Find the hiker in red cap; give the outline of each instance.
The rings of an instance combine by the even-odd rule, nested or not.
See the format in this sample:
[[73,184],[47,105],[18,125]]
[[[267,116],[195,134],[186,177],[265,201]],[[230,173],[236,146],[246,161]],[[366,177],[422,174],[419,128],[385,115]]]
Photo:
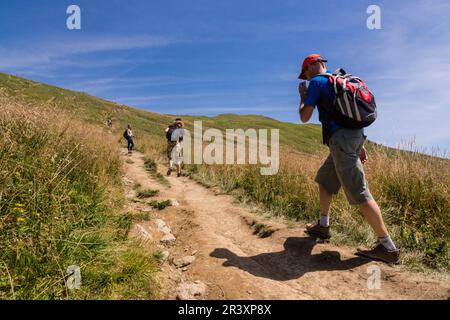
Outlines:
[[[305,59],[302,65],[301,75],[300,73],[299,79],[304,80],[309,80],[310,76],[308,78],[307,72],[310,71],[309,68],[317,63],[323,62],[324,63],[328,62],[328,61],[318,54],[312,54],[305,58]],[[320,65],[316,65],[320,68],[321,67],[326,69],[324,64]]]
[[322,127],[323,143],[329,147],[330,154],[317,173],[315,180],[319,185],[321,216],[317,223],[307,225],[305,230],[308,234],[324,239],[331,238],[329,213],[333,195],[337,194],[342,187],[350,204],[359,206],[365,218],[379,238],[379,243],[373,250],[358,250],[358,255],[390,263],[397,263],[399,259],[399,252],[389,235],[379,207],[370,192],[362,164],[367,160],[367,154],[363,145],[366,139],[363,128],[371,124],[376,119],[376,107],[374,98],[370,91],[361,79],[346,73],[343,69],[339,69],[333,73],[329,72],[326,67],[327,60],[318,54],[311,54],[303,62],[299,79],[309,81],[308,88],[305,82],[300,83],[299,88],[301,99],[299,111],[301,121],[305,123],[310,120],[314,109],[317,106]]

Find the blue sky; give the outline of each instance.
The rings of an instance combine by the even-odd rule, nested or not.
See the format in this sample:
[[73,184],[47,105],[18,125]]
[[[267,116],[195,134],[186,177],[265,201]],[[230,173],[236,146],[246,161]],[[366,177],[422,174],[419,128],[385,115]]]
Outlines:
[[[297,110],[298,106],[297,77],[302,60],[308,53],[320,53],[328,59],[330,69],[341,67],[365,80],[376,96],[380,117],[367,131],[370,139],[391,146],[415,140],[417,146],[431,150],[438,147],[442,153],[450,151],[450,2],[445,0],[421,1],[289,1],[206,0],[190,1],[154,0],[38,1],[2,0],[0,4],[0,71],[84,92],[121,103],[162,113],[214,115],[222,113],[261,114],[285,121],[299,123]],[[80,5],[82,13],[82,30],[69,31],[66,27],[66,8],[72,4]],[[371,3],[381,6],[382,30],[369,30],[366,26],[367,8]]]

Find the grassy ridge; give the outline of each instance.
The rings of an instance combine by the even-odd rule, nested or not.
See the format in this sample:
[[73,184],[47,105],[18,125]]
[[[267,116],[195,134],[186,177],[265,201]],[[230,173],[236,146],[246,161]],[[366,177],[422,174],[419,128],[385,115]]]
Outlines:
[[[0,73],[0,86],[10,96],[25,103],[32,103],[36,105],[45,105],[52,106],[73,112],[79,119],[84,120],[92,124],[105,126],[108,117],[112,117],[114,124],[113,132],[119,137],[123,128],[129,123],[133,125],[137,140],[145,141],[152,147],[147,149],[155,148],[155,139],[159,141],[158,145],[164,142],[163,130],[172,122],[175,116],[164,115],[136,109],[97,98],[84,93],[67,90],[2,73]],[[183,116],[187,129],[192,130],[194,120],[203,120],[203,130],[213,127],[223,130],[230,128],[268,128],[280,129],[280,142],[302,152],[313,153],[323,148],[320,143],[320,127],[316,125],[297,125],[290,123],[286,123],[262,116],[254,115],[244,116],[228,114],[215,117],[194,116]]]
[[216,128],[224,132],[226,129],[237,128],[246,130],[250,128],[279,129],[280,131],[280,144],[287,146],[302,152],[312,154],[324,149],[321,138],[321,130],[319,126],[310,124],[300,125],[278,121],[267,117],[256,115],[245,115],[224,114],[213,117],[203,117],[183,116],[183,119],[187,120],[188,128],[192,130],[191,126],[194,120],[202,120],[203,130],[210,128]]
[[41,105],[49,106],[68,111],[78,119],[97,125],[106,125],[106,121],[108,117],[112,117],[117,133],[129,123],[132,123],[142,134],[159,134],[172,119],[171,117],[167,116],[135,109],[91,96],[85,93],[76,92],[36,82],[2,73],[0,73],[0,86],[8,96],[12,97],[16,100],[26,104]]
[[[5,91],[0,91],[0,103],[2,110],[0,117],[1,138],[0,147],[0,299],[85,299],[152,298],[157,292],[153,277],[156,269],[155,260],[128,241],[127,236],[133,217],[122,213],[122,206],[124,202],[117,145],[106,132],[78,120],[73,120],[71,115],[54,109],[14,102],[11,98],[5,98]],[[65,284],[67,271],[69,265],[78,265],[82,271],[82,286],[80,290],[68,290]]]

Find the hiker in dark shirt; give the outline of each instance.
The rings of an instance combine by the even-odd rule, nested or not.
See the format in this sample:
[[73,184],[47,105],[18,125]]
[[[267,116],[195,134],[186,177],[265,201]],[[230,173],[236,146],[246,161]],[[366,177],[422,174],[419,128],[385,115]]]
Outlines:
[[350,205],[359,205],[364,216],[379,238],[379,244],[372,250],[357,250],[359,255],[396,264],[399,260],[399,252],[389,235],[382,216],[380,209],[369,190],[362,164],[367,160],[367,153],[364,147],[366,137],[362,128],[347,128],[337,123],[329,111],[335,102],[335,90],[330,81],[330,73],[324,64],[328,61],[316,54],[311,54],[304,61],[299,79],[309,81],[308,88],[303,81],[299,87],[301,101],[299,110],[301,121],[305,123],[309,121],[316,105],[319,113],[319,119],[322,125],[323,143],[329,147],[330,154],[318,172],[315,180],[319,185],[321,216],[317,223],[307,225],[305,232],[328,240],[331,236],[329,222],[329,212],[333,195],[337,194],[342,186]]
[[132,154],[134,146],[133,135],[132,129],[130,124],[129,126],[128,124],[127,128],[124,133],[124,137],[127,141],[128,145],[128,154]]

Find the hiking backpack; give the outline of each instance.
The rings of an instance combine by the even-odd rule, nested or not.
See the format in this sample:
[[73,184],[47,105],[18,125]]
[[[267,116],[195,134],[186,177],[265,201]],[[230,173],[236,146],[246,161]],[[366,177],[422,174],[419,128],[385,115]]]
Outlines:
[[329,76],[329,80],[334,89],[335,97],[330,110],[326,110],[337,123],[342,126],[348,128],[362,128],[367,127],[373,123],[377,117],[377,107],[375,102],[375,98],[363,80],[356,76],[349,74],[343,69],[339,68],[331,74],[327,73],[322,75]]
[[168,127],[169,129],[166,133],[166,137],[168,141],[171,141],[172,135],[172,134],[178,127],[175,125],[171,125]]
[[123,134],[123,136],[127,141],[129,137],[128,136],[128,130],[125,130]]

